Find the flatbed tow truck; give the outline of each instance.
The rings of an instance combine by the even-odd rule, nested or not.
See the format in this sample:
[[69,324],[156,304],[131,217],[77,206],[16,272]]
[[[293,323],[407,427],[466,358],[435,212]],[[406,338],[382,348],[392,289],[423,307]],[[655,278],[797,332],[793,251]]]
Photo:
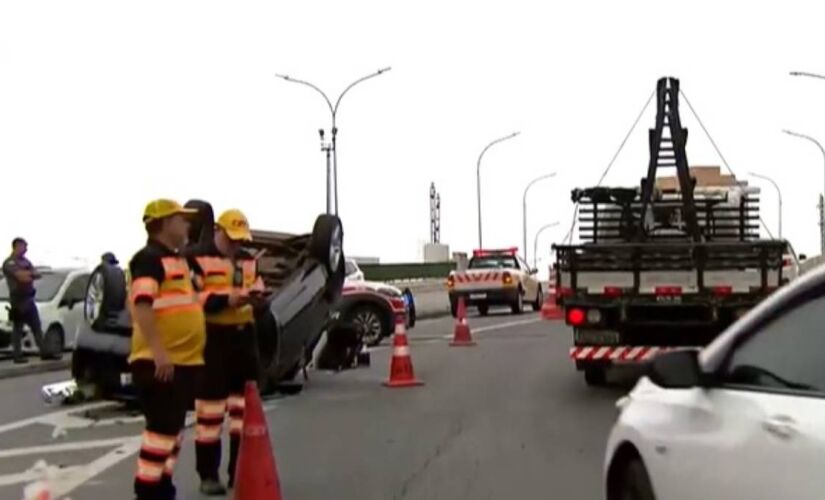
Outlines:
[[[730,176],[708,175],[708,169],[689,169],[686,151],[687,130],[682,127],[678,109],[679,81],[674,78],[661,78],[657,86],[657,114],[654,128],[649,130],[650,161],[647,174],[638,188],[597,187],[572,190],[572,200],[580,206],[580,244],[552,245],[556,256],[558,303],[563,307],[566,323],[573,328],[573,346],[568,354],[589,385],[604,384],[607,369],[614,364],[647,361],[664,350],[702,347],[786,281],[783,272],[783,256],[790,252],[788,241],[759,237],[758,190]],[[676,168],[676,177],[656,178],[659,168]]]

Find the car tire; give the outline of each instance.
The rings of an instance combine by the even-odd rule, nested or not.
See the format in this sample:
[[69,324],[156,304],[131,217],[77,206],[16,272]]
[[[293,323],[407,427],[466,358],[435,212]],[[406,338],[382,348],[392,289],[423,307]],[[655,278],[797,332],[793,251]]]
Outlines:
[[62,326],[55,324],[48,327],[43,337],[43,355],[52,356],[61,356],[65,349],[65,336]]
[[654,500],[656,499],[648,473],[644,465],[641,460],[637,458],[633,458],[626,463],[621,474],[619,490],[614,497],[623,500]]
[[322,263],[329,275],[333,275],[345,270],[343,264],[344,260],[343,249],[343,230],[341,222],[339,218],[333,215],[323,214],[317,218],[314,226],[310,242],[309,249],[311,257]]
[[125,275],[120,267],[106,263],[97,266],[90,276],[84,297],[84,320],[95,330],[102,329],[107,319],[115,316],[125,308],[127,288]]
[[487,316],[489,313],[489,305],[487,304],[479,304],[477,307],[478,311],[481,316]]
[[362,304],[351,308],[344,316],[344,322],[355,326],[360,336],[363,343],[369,347],[377,346],[383,338],[388,336],[392,333],[390,330],[391,326],[387,323],[384,312],[377,306],[370,304]]
[[543,305],[544,299],[542,288],[539,286],[537,291],[536,298],[535,302],[532,305],[532,309],[536,312],[540,311]]
[[512,313],[518,315],[523,313],[524,309],[524,297],[523,290],[519,288],[517,295],[516,300],[511,307]]
[[606,371],[604,367],[588,367],[584,369],[584,373],[585,381],[588,386],[603,386],[606,382]]

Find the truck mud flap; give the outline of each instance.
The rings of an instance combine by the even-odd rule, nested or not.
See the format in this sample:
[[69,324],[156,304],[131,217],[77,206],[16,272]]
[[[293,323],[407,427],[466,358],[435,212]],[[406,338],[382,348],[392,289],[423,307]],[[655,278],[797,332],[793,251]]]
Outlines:
[[701,347],[695,346],[680,346],[676,347],[672,346],[577,346],[570,348],[569,353],[570,358],[578,363],[596,362],[601,363],[605,362],[618,364],[623,363],[642,363],[651,361],[654,357],[662,353],[674,350],[685,349],[698,349]]

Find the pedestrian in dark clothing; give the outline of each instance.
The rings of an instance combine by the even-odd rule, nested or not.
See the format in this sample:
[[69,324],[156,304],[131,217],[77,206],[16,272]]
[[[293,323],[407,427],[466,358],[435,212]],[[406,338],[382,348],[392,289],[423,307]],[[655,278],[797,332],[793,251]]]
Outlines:
[[10,298],[9,319],[13,323],[12,332],[12,338],[14,362],[19,364],[27,362],[22,353],[22,340],[25,334],[24,327],[29,327],[43,359],[50,359],[55,356],[50,353],[44,351],[42,328],[35,299],[36,290],[34,282],[41,276],[25,256],[27,251],[27,242],[22,238],[15,238],[12,242],[12,253],[3,263],[3,273],[8,285]]

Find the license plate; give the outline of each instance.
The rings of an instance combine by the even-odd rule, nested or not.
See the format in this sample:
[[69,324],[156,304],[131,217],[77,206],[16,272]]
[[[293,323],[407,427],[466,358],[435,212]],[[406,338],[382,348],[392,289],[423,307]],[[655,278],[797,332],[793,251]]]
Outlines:
[[132,381],[132,374],[130,373],[121,373],[120,376],[120,380],[121,386],[126,386],[131,385]]
[[487,295],[484,293],[479,293],[475,294],[470,294],[470,299],[474,300],[485,299],[487,298]]
[[656,300],[657,300],[658,303],[673,304],[678,304],[682,302],[682,297],[680,296],[657,296]]

